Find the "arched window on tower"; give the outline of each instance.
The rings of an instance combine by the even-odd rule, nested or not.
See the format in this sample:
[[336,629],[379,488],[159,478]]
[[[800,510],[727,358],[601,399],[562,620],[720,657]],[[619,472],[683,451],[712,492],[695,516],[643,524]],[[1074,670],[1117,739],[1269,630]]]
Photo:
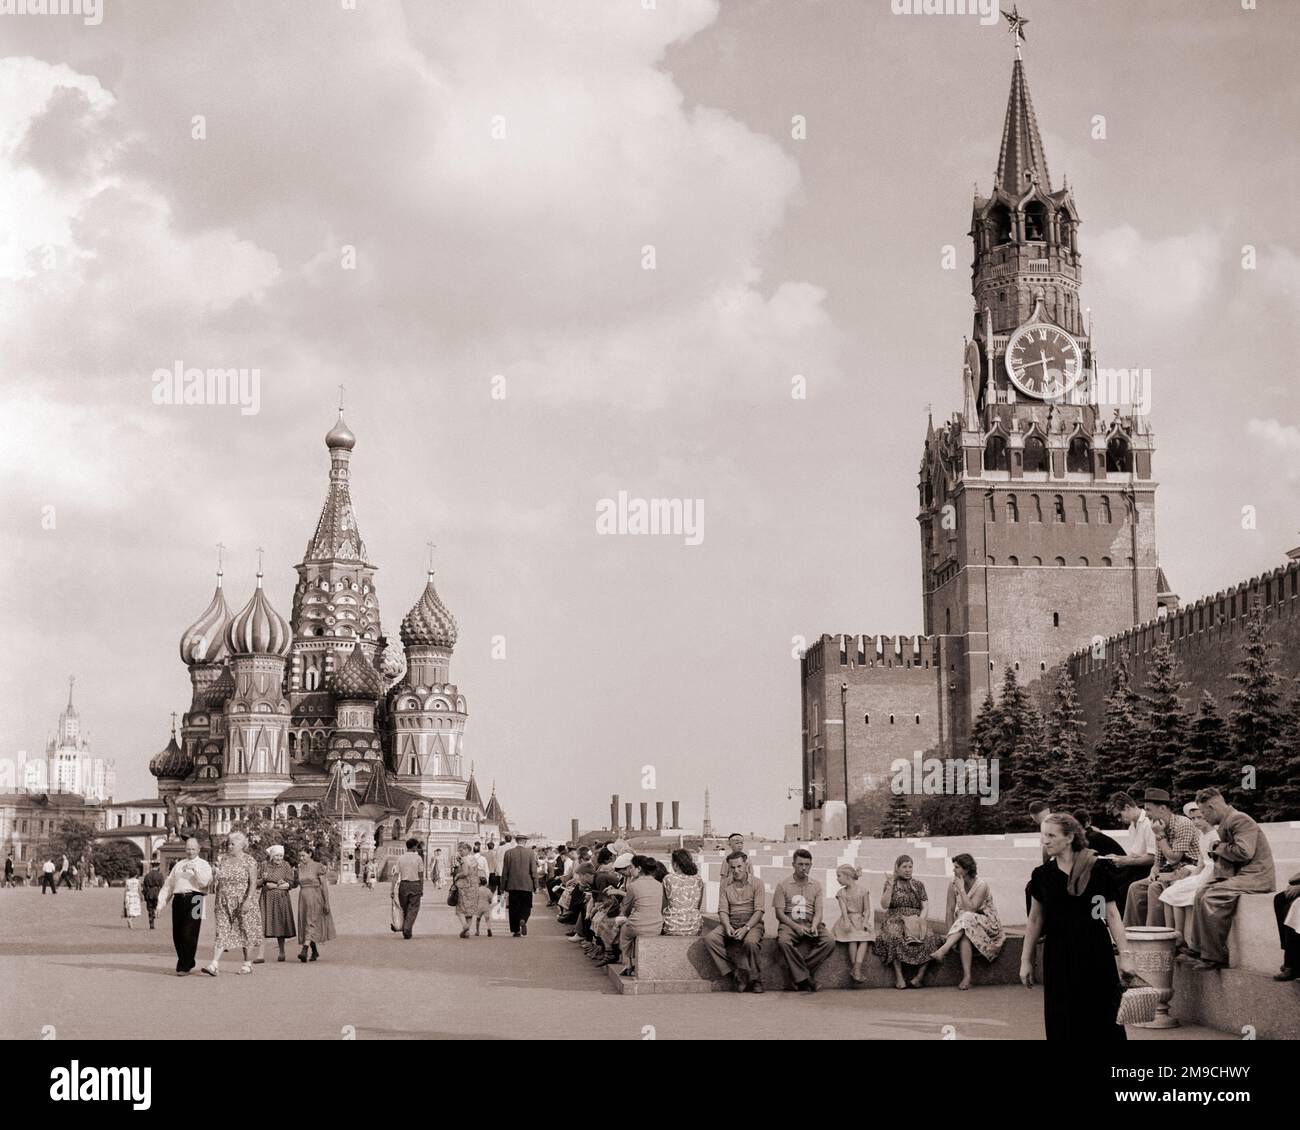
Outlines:
[[401,835],[401,823],[400,819],[394,819],[392,826],[392,840],[398,840]]
[[1046,446],[1041,437],[1031,436],[1025,439],[1024,450],[1024,472],[1046,472],[1048,468],[1048,460]]
[[1090,519],[1086,496],[1080,495],[1078,499],[1079,505],[1079,519],[1082,524],[1088,524]]
[[1025,236],[1027,241],[1041,242],[1046,240],[1048,219],[1046,207],[1041,201],[1035,200],[1026,205],[1024,210]]
[[1130,446],[1126,438],[1122,436],[1114,436],[1109,442],[1107,447],[1106,468],[1108,472],[1131,473],[1132,469],[1132,455]]
[[1018,502],[1015,495],[1009,495],[1007,498],[1007,521],[1011,523],[1019,523],[1019,518]]
[[319,688],[320,680],[320,672],[315,666],[311,666],[306,670],[304,678],[304,685],[306,690],[313,691]]
[[1009,209],[1004,205],[998,205],[989,213],[989,219],[992,229],[992,239],[995,246],[1011,242],[1012,237],[1011,218]]
[[1111,524],[1112,520],[1112,514],[1110,502],[1108,496],[1102,496],[1100,501],[1101,507],[1101,522],[1104,524]]
[[1035,494],[1031,496],[1032,508],[1031,521],[1041,523],[1043,519],[1041,503],[1039,496]]
[[1060,494],[1054,495],[1054,520],[1058,523],[1065,523],[1066,519],[1065,508],[1063,498]]
[[989,522],[996,522],[996,510],[994,497],[991,492],[987,497],[987,514]]
[[1006,439],[1000,435],[993,435],[987,441],[984,454],[984,470],[991,471],[1005,471],[1009,469],[1008,449]]
[[1067,472],[1088,473],[1092,470],[1091,453],[1091,445],[1085,436],[1078,435],[1071,439],[1067,454]]

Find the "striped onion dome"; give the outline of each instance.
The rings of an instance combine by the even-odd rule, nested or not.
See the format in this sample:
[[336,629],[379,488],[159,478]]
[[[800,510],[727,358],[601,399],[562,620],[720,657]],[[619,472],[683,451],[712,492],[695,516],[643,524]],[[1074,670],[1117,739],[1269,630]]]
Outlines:
[[193,768],[192,759],[178,746],[174,728],[168,745],[149,761],[149,772],[159,779],[182,779],[188,776]]
[[384,689],[383,678],[371,663],[366,659],[362,646],[358,642],[353,648],[346,662],[333,678],[333,689],[336,699],[350,699],[374,702],[380,697]]
[[428,645],[451,648],[455,645],[458,634],[456,621],[439,597],[434,586],[434,572],[430,569],[426,586],[420,598],[403,619],[400,628],[400,637],[404,645]]
[[198,619],[185,630],[180,641],[180,655],[186,666],[221,663],[228,655],[225,634],[230,617],[230,612],[225,600],[222,585],[222,573],[218,570],[216,587],[211,602]]
[[231,619],[226,634],[226,643],[232,655],[264,654],[286,657],[291,653],[292,633],[289,623],[273,609],[264,593],[262,575],[259,570],[255,593],[242,610]]
[[236,686],[231,668],[228,662],[223,664],[221,672],[217,679],[203,693],[201,705],[210,711],[219,710],[224,706],[225,702],[235,694]]

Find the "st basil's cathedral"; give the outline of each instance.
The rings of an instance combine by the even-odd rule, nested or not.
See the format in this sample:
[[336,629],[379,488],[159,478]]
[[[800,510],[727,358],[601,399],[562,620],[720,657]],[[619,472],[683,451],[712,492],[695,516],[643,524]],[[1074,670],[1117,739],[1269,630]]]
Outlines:
[[458,632],[456,621],[436,591],[432,567],[423,591],[400,624],[400,648],[383,634],[373,565],[358,529],[349,492],[350,460],[357,441],[340,414],[325,440],[330,459],[329,487],[323,509],[300,565],[289,622],[274,609],[265,594],[260,562],[255,592],[233,616],[225,600],[220,564],[211,603],[180,638],[180,657],[189,670],[193,697],[177,734],[149,764],[168,812],[167,825],[223,837],[240,820],[257,813],[284,820],[312,806],[341,823],[344,882],[369,861],[399,853],[406,837],[413,836],[452,859],[458,840],[498,838],[509,830],[494,788],[485,806],[471,767],[467,778],[463,746],[468,704],[450,677],[450,663]]

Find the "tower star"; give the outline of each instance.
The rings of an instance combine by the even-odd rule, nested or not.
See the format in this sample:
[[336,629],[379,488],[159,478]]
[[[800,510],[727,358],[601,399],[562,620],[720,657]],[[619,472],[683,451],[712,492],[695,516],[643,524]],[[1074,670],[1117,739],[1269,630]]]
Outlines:
[[1017,7],[1014,3],[1010,13],[1002,9],[1001,13],[1008,23],[1008,29],[1014,37],[1016,52],[1019,60],[1021,46],[1024,39],[1024,27],[1029,22],[1027,18],[1019,16]]

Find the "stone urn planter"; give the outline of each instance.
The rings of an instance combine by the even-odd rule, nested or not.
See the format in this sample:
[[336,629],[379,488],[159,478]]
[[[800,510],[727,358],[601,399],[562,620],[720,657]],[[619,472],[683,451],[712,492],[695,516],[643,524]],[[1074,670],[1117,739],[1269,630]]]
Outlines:
[[1159,992],[1155,1020],[1137,1026],[1153,1029],[1167,1029],[1179,1027],[1179,1021],[1169,1015],[1169,1003],[1173,994],[1173,974],[1177,931],[1167,927],[1146,927],[1128,926],[1125,931],[1134,971]]

